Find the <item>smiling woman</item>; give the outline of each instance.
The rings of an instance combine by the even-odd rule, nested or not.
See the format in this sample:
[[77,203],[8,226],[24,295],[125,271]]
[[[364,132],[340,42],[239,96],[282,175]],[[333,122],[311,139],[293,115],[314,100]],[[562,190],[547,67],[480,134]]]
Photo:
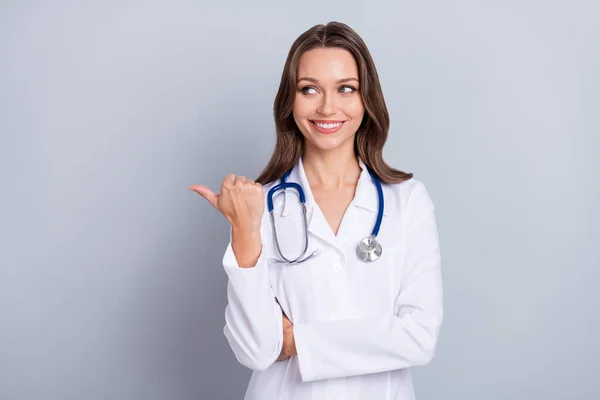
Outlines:
[[[352,152],[363,159],[384,183],[399,183],[412,178],[412,174],[397,170],[387,165],[382,158],[383,147],[387,139],[389,127],[389,117],[376,68],[369,51],[361,37],[347,25],[339,22],[331,22],[326,25],[317,25],[303,33],[292,45],[283,70],[279,89],[274,102],[274,112],[277,140],[271,159],[256,181],[263,184],[276,180],[297,163],[307,147],[315,146],[332,149],[343,143],[345,149],[352,146]],[[331,133],[337,133],[331,136],[322,136]]]
[[[299,60],[298,73],[300,77],[297,81],[300,94],[296,94],[293,110],[294,120],[304,136],[307,145],[315,145],[322,148],[334,148],[347,141],[351,142],[363,119],[365,110],[359,91],[359,83],[357,66],[351,53],[343,49],[335,48],[317,48],[304,53]],[[339,132],[338,136],[320,135]],[[354,86],[344,82],[353,82]]]
[[274,106],[277,141],[271,160],[256,181],[233,175],[225,177],[219,195],[200,185],[192,186],[231,222],[231,239],[222,262],[228,277],[225,335],[238,361],[254,371],[244,399],[248,400],[296,399],[301,400],[342,399],[413,400],[414,396],[410,367],[428,363],[434,355],[442,319],[442,289],[439,244],[433,203],[424,185],[408,173],[392,168],[383,161],[382,151],[388,135],[389,117],[374,64],[363,40],[345,24],[335,22],[312,27],[293,43],[284,68]]

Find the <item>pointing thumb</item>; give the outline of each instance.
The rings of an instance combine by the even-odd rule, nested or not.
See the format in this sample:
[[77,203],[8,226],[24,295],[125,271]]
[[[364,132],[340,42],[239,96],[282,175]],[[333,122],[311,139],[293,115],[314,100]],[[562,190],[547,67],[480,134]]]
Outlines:
[[202,196],[213,205],[214,208],[218,210],[217,204],[219,195],[213,192],[205,186],[203,185],[193,185],[189,187],[189,189],[196,192]]

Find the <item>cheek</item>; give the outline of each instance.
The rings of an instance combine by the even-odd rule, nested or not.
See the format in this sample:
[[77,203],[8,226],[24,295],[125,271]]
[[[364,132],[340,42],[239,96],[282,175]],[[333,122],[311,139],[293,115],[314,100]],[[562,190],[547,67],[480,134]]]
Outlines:
[[307,106],[306,102],[300,101],[295,101],[293,107],[292,112],[295,123],[298,128],[304,137],[308,137],[309,128],[306,126],[308,125],[307,116],[311,113],[311,109]]
[[354,119],[358,119],[362,120],[362,118],[365,112],[365,108],[362,102],[362,100],[357,100],[348,105],[349,106],[348,111],[348,112]]
[[354,120],[358,119],[362,121],[362,116],[364,115],[365,109],[364,105],[360,96],[357,96],[347,100],[343,105],[343,112]]
[[306,116],[310,114],[311,110],[311,108],[310,103],[298,96],[297,95],[294,101],[293,110],[293,111],[295,118],[301,119],[306,117]]

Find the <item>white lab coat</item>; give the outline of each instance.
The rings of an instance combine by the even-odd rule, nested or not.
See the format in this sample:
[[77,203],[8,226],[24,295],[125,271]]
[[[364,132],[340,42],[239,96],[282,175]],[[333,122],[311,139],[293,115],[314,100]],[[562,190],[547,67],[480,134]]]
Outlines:
[[[334,234],[314,200],[300,159],[287,181],[300,183],[305,191],[309,225],[309,254],[318,247],[320,253],[308,261],[298,264],[275,263],[279,259],[267,210],[261,224],[262,252],[254,268],[239,268],[229,242],[222,262],[228,278],[224,333],[238,361],[254,371],[246,392],[245,400],[409,400],[415,398],[410,367],[428,363],[433,358],[443,317],[440,254],[433,203],[423,184],[414,178],[399,184],[382,184],[385,201],[384,215],[378,238],[383,250],[381,258],[367,264],[356,257],[356,247],[359,241],[371,233],[377,216],[377,192],[363,161],[359,160],[362,170],[354,197],[343,217],[338,234]],[[281,248],[287,258],[296,258],[303,246],[303,223],[300,204],[296,191],[289,189],[275,197],[276,226]],[[294,335],[298,355],[282,361],[275,361],[282,347],[282,309],[294,325]],[[264,185],[265,194],[280,181]]]

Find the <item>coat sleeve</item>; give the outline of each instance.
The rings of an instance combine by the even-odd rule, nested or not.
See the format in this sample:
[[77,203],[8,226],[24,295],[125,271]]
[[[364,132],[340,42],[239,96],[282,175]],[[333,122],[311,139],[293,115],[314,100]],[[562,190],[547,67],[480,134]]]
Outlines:
[[439,242],[433,204],[423,185],[419,182],[408,197],[406,208],[408,232],[407,240],[405,273],[403,273],[402,286],[395,301],[393,315],[379,315],[366,318],[310,322],[294,325],[294,335],[301,378],[303,382],[388,371],[427,364],[434,355],[443,315],[442,298],[442,284]]
[[237,360],[243,365],[253,370],[265,370],[276,361],[282,348],[283,341],[282,312],[269,281],[267,259],[264,245],[255,266],[251,268],[240,268],[234,254],[230,240],[223,258],[223,265],[228,278],[227,289],[227,305],[225,311],[225,321],[224,334]]

